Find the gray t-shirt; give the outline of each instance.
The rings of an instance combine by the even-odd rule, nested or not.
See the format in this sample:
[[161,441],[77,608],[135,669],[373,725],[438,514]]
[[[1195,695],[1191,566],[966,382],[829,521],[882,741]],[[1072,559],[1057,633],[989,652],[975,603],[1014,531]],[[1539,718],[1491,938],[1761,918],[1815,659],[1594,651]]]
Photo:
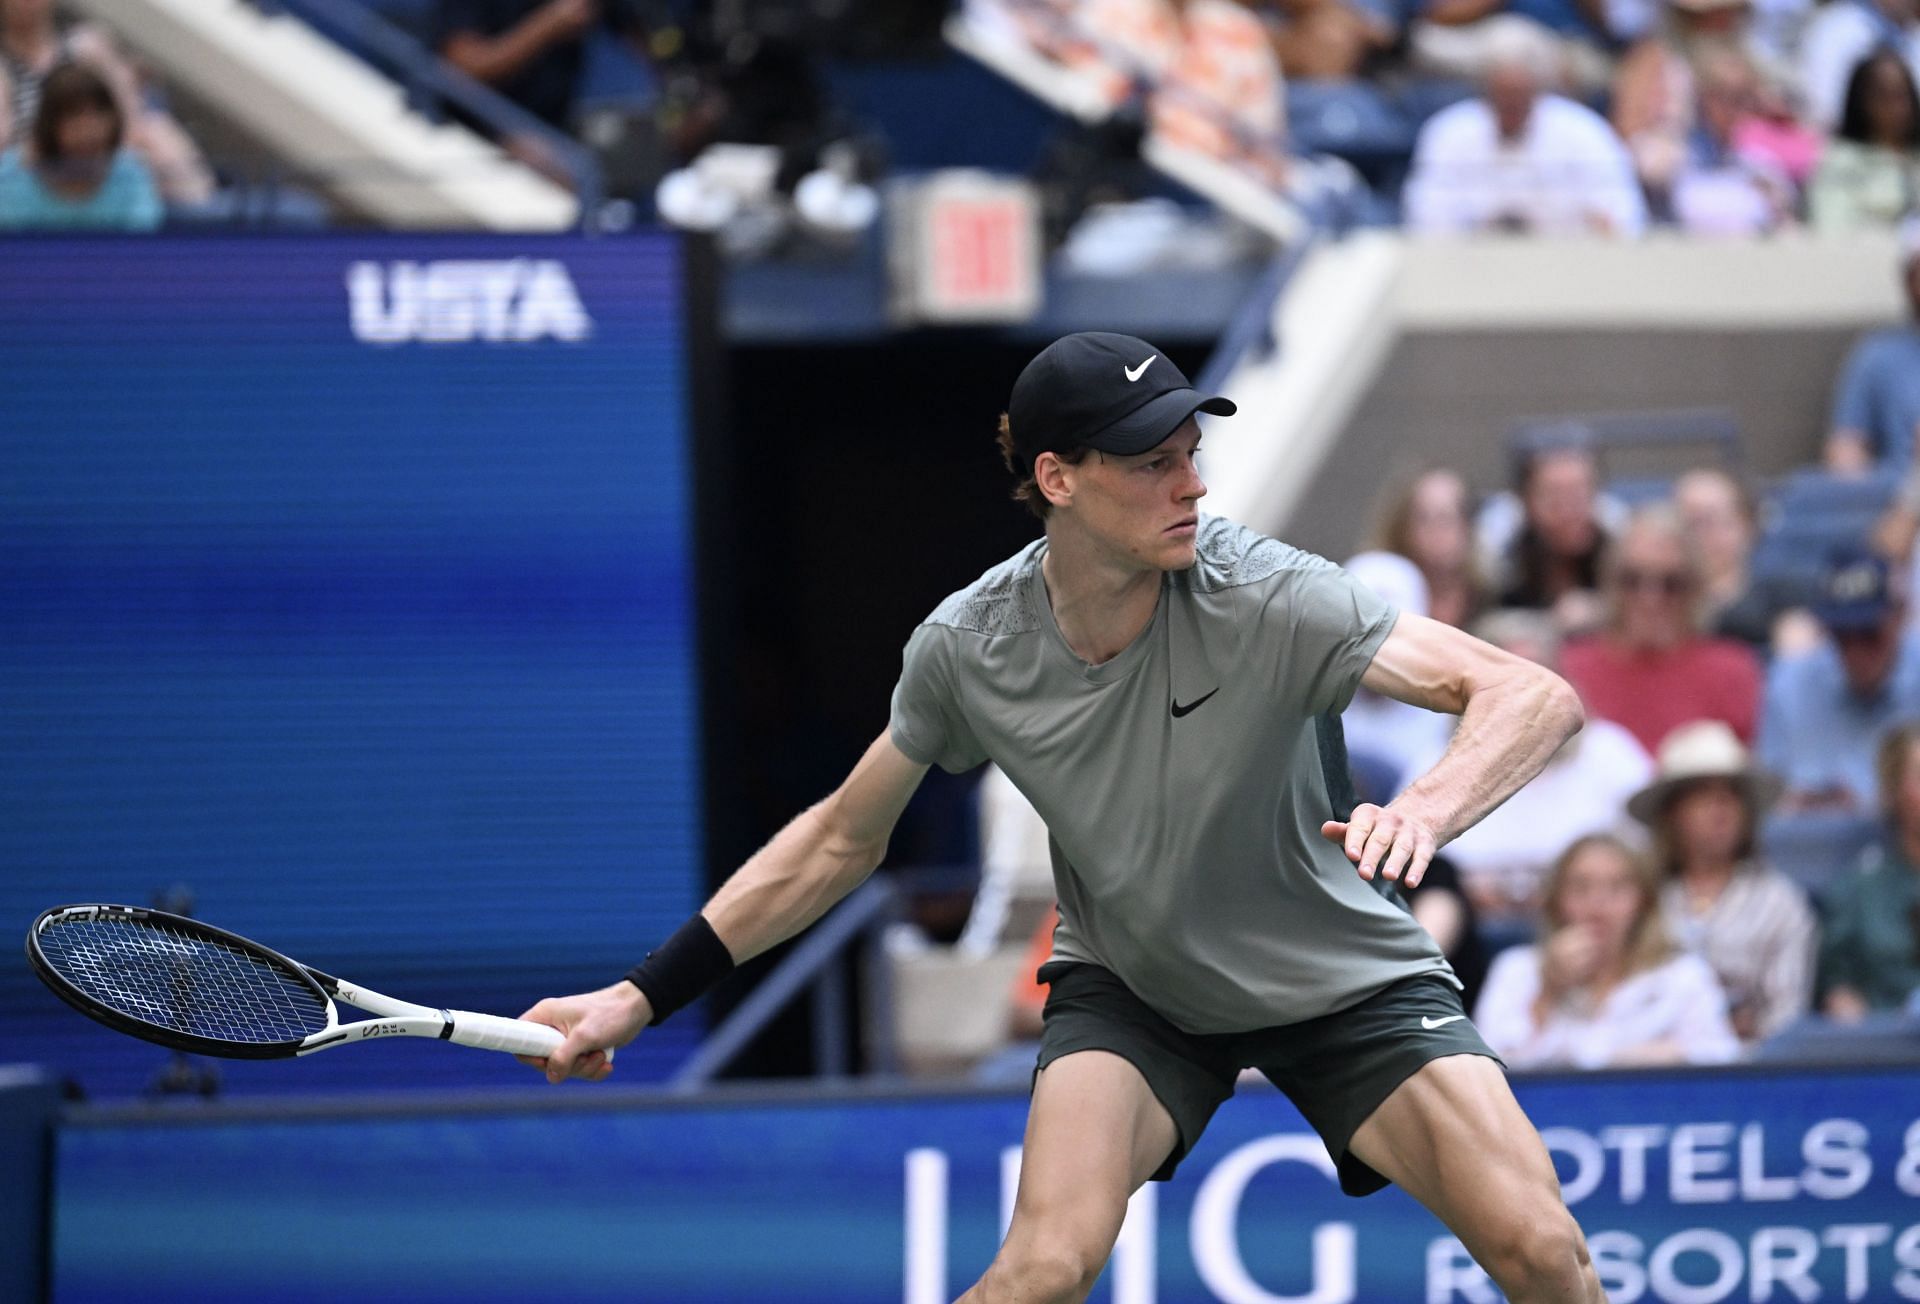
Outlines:
[[1041,571],[1046,542],[1035,542],[942,603],[910,638],[892,704],[891,739],[910,759],[958,773],[992,758],[1033,804],[1048,827],[1060,912],[1052,957],[1100,964],[1175,1025],[1194,1033],[1231,1032],[1291,1023],[1343,1009],[1405,976],[1452,973],[1424,929],[1360,878],[1341,850],[1319,834],[1332,804],[1314,726],[1315,716],[1344,708],[1398,614],[1329,562],[1218,518],[1201,517],[1195,566],[1167,576],[1151,623],[1124,651],[1098,667],[1074,654],[1055,624]]

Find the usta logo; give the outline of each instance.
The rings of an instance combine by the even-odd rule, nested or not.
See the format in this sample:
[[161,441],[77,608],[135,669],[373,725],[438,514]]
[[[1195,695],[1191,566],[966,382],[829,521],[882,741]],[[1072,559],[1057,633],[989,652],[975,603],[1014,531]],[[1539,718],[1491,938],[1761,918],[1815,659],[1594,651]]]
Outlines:
[[357,340],[368,343],[530,342],[550,338],[576,343],[589,337],[594,326],[563,263],[558,261],[520,258],[505,260],[398,261],[386,264],[369,261],[354,262],[347,272],[352,332]]

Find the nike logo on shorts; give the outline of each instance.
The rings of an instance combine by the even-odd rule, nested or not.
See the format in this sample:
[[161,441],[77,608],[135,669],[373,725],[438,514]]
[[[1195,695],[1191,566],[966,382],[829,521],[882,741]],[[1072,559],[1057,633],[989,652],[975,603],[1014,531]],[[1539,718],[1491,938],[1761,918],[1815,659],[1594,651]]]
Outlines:
[[1436,1029],[1451,1023],[1465,1018],[1465,1014],[1457,1014],[1437,1019],[1426,1016],[1422,1016],[1421,1023],[1423,1028],[1429,1030]]
[[1129,382],[1135,382],[1142,376],[1148,365],[1159,356],[1156,354],[1151,356],[1136,367],[1131,368],[1123,366],[1123,371]]

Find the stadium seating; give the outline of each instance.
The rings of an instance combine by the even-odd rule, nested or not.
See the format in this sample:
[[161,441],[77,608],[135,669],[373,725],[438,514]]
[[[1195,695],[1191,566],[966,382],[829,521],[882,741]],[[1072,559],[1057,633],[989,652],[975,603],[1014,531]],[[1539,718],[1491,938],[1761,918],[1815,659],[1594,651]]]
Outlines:
[[1768,859],[1818,900],[1829,887],[1852,868],[1862,851],[1880,835],[1881,825],[1877,818],[1844,812],[1775,813],[1764,822],[1760,832],[1761,849]]

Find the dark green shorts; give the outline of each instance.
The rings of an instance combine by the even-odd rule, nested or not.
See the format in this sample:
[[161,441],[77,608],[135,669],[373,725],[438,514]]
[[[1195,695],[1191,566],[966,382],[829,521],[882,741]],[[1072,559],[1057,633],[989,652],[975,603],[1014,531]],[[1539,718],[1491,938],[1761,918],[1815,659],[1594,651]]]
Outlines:
[[1389,1183],[1347,1150],[1353,1134],[1392,1091],[1430,1060],[1465,1053],[1497,1058],[1466,1017],[1457,989],[1443,977],[1427,974],[1396,982],[1346,1009],[1298,1023],[1238,1033],[1192,1034],[1180,1030],[1151,1009],[1107,969],[1091,964],[1053,961],[1040,969],[1040,981],[1050,984],[1037,1069],[1078,1051],[1103,1050],[1122,1056],[1140,1071],[1177,1126],[1177,1143],[1153,1179],[1166,1181],[1198,1140],[1215,1110],[1231,1095],[1240,1070],[1256,1068],[1286,1095],[1322,1138],[1335,1161],[1343,1192],[1361,1197]]

